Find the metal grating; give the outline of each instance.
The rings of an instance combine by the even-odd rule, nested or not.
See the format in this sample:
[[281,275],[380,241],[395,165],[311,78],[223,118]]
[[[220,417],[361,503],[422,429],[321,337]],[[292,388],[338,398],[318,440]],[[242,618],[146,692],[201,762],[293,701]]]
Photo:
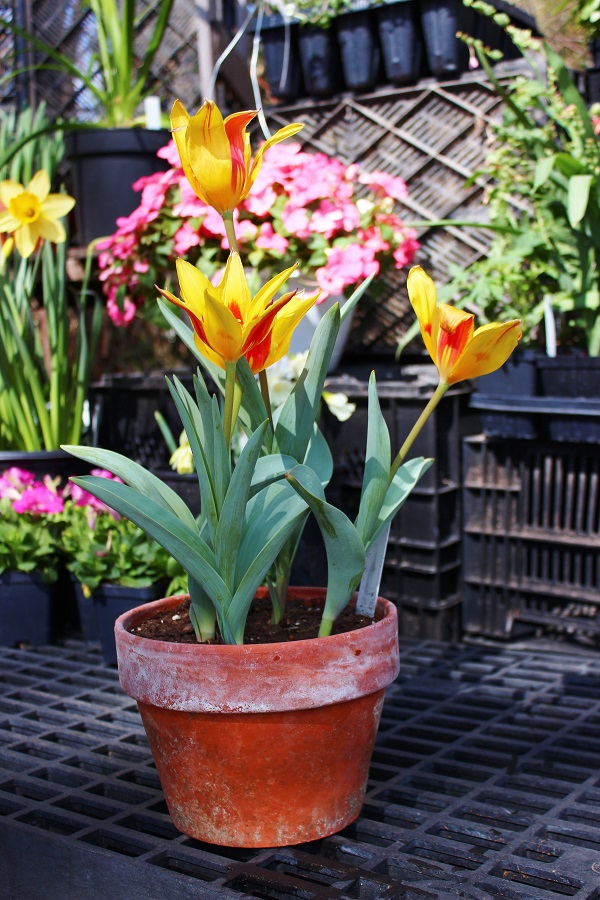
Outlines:
[[[408,187],[408,198],[399,210],[406,224],[445,219],[464,221],[486,221],[487,215],[483,200],[484,182],[478,181],[468,187],[465,182],[483,165],[489,137],[489,124],[501,114],[501,102],[482,73],[464,73],[457,81],[441,82],[428,79],[406,88],[383,89],[373,94],[341,97],[325,101],[306,100],[292,106],[268,108],[266,114],[271,131],[291,121],[301,121],[305,126],[301,136],[305,149],[324,152],[338,157],[346,164],[357,162],[368,171],[381,170],[403,177]],[[347,352],[349,356],[388,355],[395,350],[397,342],[413,319],[405,292],[406,272],[393,269],[385,277],[384,293],[376,299],[365,297],[359,305]],[[465,266],[486,254],[491,238],[484,229],[447,226],[443,228],[417,228],[422,247],[416,260],[428,269],[439,286],[449,280],[450,265]],[[525,71],[523,61],[502,64],[497,70],[504,83]]]
[[34,900],[52,895],[74,900],[124,896],[131,900],[150,896],[367,900],[386,897],[427,900],[467,897],[471,900],[549,900],[560,897],[600,899],[600,775],[597,767],[600,732],[600,657],[586,650],[548,643],[507,648],[487,645],[441,644],[403,640],[401,677],[388,694],[372,764],[366,804],[359,819],[337,836],[288,849],[232,850],[201,844],[180,834],[170,822],[135,704],[120,692],[116,671],[102,666],[98,655],[79,646],[0,651],[0,872],[4,897]]

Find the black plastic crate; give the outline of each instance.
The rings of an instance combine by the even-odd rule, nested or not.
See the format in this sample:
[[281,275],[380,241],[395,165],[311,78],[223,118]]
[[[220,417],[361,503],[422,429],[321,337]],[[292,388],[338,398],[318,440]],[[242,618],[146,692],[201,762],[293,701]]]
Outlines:
[[585,445],[531,442],[501,442],[480,438],[471,438],[464,441],[463,533],[464,549],[464,624],[466,631],[497,637],[512,637],[527,625],[546,629],[567,628],[600,635],[600,458],[595,450]]
[[419,601],[412,601],[408,598],[402,597],[394,601],[397,608],[400,633],[406,638],[425,639],[446,642],[455,642],[460,640],[462,633],[462,618],[461,614],[462,598],[459,594],[435,602]]

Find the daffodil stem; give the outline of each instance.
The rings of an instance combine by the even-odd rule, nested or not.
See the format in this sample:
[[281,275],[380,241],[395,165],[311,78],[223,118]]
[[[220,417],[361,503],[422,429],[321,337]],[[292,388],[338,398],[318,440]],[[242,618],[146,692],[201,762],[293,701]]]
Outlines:
[[233,420],[234,398],[236,374],[236,363],[226,362],[226,376],[224,406],[223,419],[223,427],[225,440],[227,448],[230,449],[231,445],[233,426]]
[[392,465],[390,473],[390,482],[405,459],[416,438],[417,438],[425,423],[444,395],[450,385],[440,382],[418,419],[408,435],[396,457]]
[[231,250],[239,253],[239,246],[237,242],[234,225],[232,212],[224,212],[222,216],[225,228],[226,236]]

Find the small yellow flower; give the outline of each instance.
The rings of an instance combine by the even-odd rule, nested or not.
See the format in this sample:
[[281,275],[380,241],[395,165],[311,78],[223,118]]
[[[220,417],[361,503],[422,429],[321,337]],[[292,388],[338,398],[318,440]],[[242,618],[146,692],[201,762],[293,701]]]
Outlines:
[[294,271],[295,265],[270,279],[252,299],[238,252],[231,252],[219,285],[215,287],[196,267],[181,259],[176,260],[181,300],[165,289],[159,291],[164,297],[183,308],[190,317],[195,334],[195,343],[201,353],[221,368],[228,362],[235,362],[244,355],[255,375],[282,358],[288,350],[293,330],[318,297],[320,292],[306,298],[298,298],[293,290],[274,301],[274,296]]
[[420,266],[410,269],[407,282],[409,298],[418,319],[424,343],[438,370],[441,383],[450,385],[463,380],[489,374],[502,366],[515,348],[521,336],[521,322],[517,319],[503,323],[495,322],[474,329],[474,315],[446,304],[437,305],[435,284]]
[[304,125],[297,123],[291,123],[278,131],[261,146],[252,161],[250,139],[246,131],[247,124],[258,114],[256,110],[239,112],[224,118],[215,103],[208,100],[192,118],[178,99],[174,105],[170,116],[171,128],[184,172],[193,190],[200,199],[222,214],[232,212],[249,193],[261,167],[263,154],[271,146],[298,132]]
[[0,210],[0,233],[11,233],[21,257],[29,257],[35,249],[40,239],[46,239],[54,243],[60,243],[66,240],[66,232],[59,219],[68,214],[75,204],[75,200],[67,194],[51,194],[49,175],[43,170],[39,170],[26,187],[19,183],[9,180],[0,182],[0,203],[4,208]]

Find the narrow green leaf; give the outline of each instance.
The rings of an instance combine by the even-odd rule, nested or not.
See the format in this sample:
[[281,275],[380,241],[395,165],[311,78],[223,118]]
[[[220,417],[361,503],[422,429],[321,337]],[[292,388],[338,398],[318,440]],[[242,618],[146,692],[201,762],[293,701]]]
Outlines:
[[191,396],[179,380],[175,378],[173,384],[167,379],[168,387],[180,417],[188,439],[194,460],[200,490],[202,515],[206,517],[210,525],[211,538],[214,537],[218,524],[217,507],[214,487],[211,476],[210,466],[204,449],[208,445],[212,454],[212,435],[207,439],[200,411],[193,401]]
[[329,446],[323,434],[317,424],[314,424],[313,433],[310,440],[304,460],[297,460],[310,468],[316,473],[325,488],[331,479],[333,472],[333,460]]
[[592,175],[587,174],[583,175],[576,175],[570,178],[568,189],[568,215],[569,221],[572,227],[576,227],[581,221],[586,214],[593,177]]
[[304,459],[318,413],[318,409],[330,359],[339,329],[340,315],[337,303],[322,318],[314,333],[306,364],[290,395],[280,409],[275,429],[275,438],[277,447],[281,453],[288,454],[297,459]]
[[556,159],[556,155],[554,153],[553,155],[541,157],[537,162],[535,167],[533,188],[536,190],[541,186],[545,184],[549,177],[554,167]]
[[[79,446],[63,445],[62,449],[83,460],[97,467],[109,470],[145,497],[177,517],[190,528],[197,532],[198,528],[195,517],[181,498],[155,475],[121,454],[109,450]],[[110,479],[98,479],[110,484]]]
[[375,373],[371,372],[368,389],[368,419],[366,457],[359,511],[355,522],[356,528],[365,546],[368,544],[375,527],[388,488],[391,465],[391,444],[388,428],[380,408]]
[[201,582],[216,608],[227,608],[232,597],[217,570],[216,561],[213,552],[199,534],[162,505],[139,493],[133,487],[96,476],[73,477],[74,483],[93,494],[109,506],[135,523],[177,560],[191,577]]
[[231,476],[231,463],[230,448],[226,445],[221,414],[217,398],[213,396],[212,401],[213,425],[213,479],[218,516],[220,514]]
[[395,516],[417,483],[433,463],[433,459],[420,457],[408,461],[399,468],[389,486],[376,523],[375,529],[366,546],[367,551]]
[[372,275],[367,276],[355,290],[350,297],[340,308],[340,325],[348,317],[364,294],[375,277],[375,273],[370,274]]
[[317,521],[325,544],[328,566],[327,593],[323,617],[324,623],[332,623],[350,600],[360,581],[365,566],[365,548],[358,532],[348,517],[340,510],[326,502],[322,486],[318,478],[313,471],[305,466],[298,466],[287,475],[288,481],[310,508]]
[[236,374],[242,389],[242,409],[245,413],[245,416],[241,414],[241,421],[246,431],[253,432],[261,423],[267,419],[268,415],[258,383],[246,359],[242,356],[237,363]]
[[237,555],[243,531],[244,517],[243,512],[246,508],[252,479],[259,454],[262,448],[264,434],[267,426],[266,420],[251,436],[242,451],[234,469],[223,503],[215,536],[214,544],[218,570],[232,593],[236,567]]
[[228,618],[238,642],[242,640],[243,630],[249,607],[258,588],[284,545],[294,532],[302,518],[308,515],[308,509],[303,501],[290,487],[286,482],[269,486],[249,501],[246,515],[243,540],[239,552],[236,570],[236,592],[228,608]]
[[268,454],[270,455],[259,458],[256,464],[252,478],[250,490],[250,496],[253,496],[271,484],[283,478],[286,472],[298,464],[298,461],[292,457],[280,454]]

